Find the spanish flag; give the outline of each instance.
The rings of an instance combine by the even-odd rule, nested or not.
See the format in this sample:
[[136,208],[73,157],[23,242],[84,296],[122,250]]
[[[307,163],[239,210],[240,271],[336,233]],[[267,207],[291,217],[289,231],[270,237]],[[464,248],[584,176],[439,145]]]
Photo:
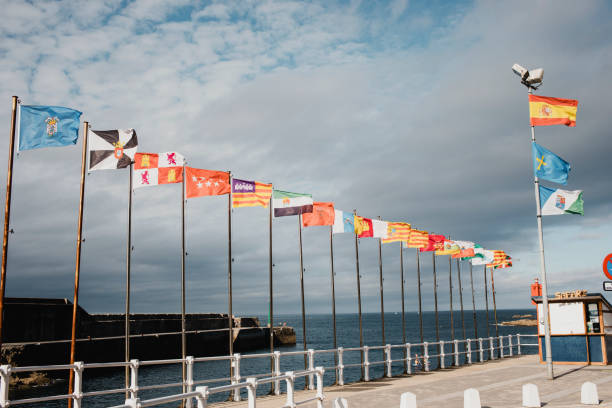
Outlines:
[[576,100],[550,97],[538,96],[531,94],[529,96],[530,120],[530,124],[534,126],[565,125],[571,127],[575,127],[578,101]]

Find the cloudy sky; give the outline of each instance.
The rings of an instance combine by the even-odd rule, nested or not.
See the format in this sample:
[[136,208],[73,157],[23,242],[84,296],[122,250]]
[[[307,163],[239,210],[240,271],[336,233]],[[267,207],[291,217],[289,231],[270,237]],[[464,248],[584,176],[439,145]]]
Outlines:
[[[579,99],[577,127],[537,127],[537,141],[572,163],[568,189],[584,189],[585,216],[543,217],[550,291],[584,289],[601,292],[603,256],[612,251],[610,104],[612,89],[612,6],[606,1],[322,1],[108,1],[88,2],[55,1],[43,2],[0,1],[4,16],[0,31],[0,102],[0,127],[9,135],[11,95],[18,95],[23,104],[59,105],[78,109],[94,129],[136,128],[142,152],[179,151],[193,167],[231,171],[236,177],[274,183],[278,189],[311,193],[317,201],[333,201],[337,208],[391,221],[408,221],[415,227],[509,252],[514,258],[514,268],[495,272],[498,305],[503,308],[529,308],[529,285],[538,273],[539,262],[526,90],[510,69],[513,63],[546,70],[541,95]],[[72,298],[80,170],[80,142],[75,146],[24,151],[15,160],[6,296]],[[87,175],[80,301],[91,312],[121,312],[124,307],[128,171],[97,171]],[[180,312],[180,184],[137,190],[134,196],[132,287],[134,312]],[[227,197],[191,199],[186,205],[187,312],[225,312],[227,308]],[[268,301],[268,211],[248,207],[233,212],[234,312],[240,315],[266,313]],[[299,265],[296,217],[274,219],[275,313],[299,312]],[[330,312],[329,231],[324,226],[303,230],[307,312]],[[338,311],[356,312],[354,240],[349,234],[334,236]],[[378,311],[378,243],[373,239],[360,240],[363,305],[366,311]],[[399,244],[384,245],[385,307],[390,311],[400,310]],[[407,310],[416,311],[415,251],[404,250]],[[433,309],[431,255],[422,256],[424,306]],[[437,257],[441,308],[448,308],[448,257]],[[484,306],[482,266],[473,270],[478,305]],[[464,294],[469,296],[469,268],[462,264]],[[0,157],[7,157],[8,140],[0,144]],[[6,166],[1,166],[0,179],[6,179]]]

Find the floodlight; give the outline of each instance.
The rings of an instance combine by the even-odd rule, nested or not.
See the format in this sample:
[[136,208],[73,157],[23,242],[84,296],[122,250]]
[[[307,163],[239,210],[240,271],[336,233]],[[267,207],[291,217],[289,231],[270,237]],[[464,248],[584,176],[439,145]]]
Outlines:
[[532,84],[538,84],[542,82],[543,78],[544,70],[541,68],[540,68],[529,71],[528,77],[526,80],[527,83]]
[[536,89],[542,83],[543,79],[544,69],[540,68],[530,71],[518,64],[515,64],[511,67],[514,73],[521,77],[521,83],[531,89]]
[[514,64],[512,67],[512,69],[516,74],[520,76],[522,80],[526,80],[529,75],[529,71],[525,68],[518,64]]

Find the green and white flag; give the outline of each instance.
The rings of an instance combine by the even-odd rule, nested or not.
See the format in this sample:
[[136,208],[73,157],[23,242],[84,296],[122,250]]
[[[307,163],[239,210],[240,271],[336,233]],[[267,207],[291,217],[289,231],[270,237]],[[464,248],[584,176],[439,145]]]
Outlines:
[[540,186],[539,189],[541,209],[541,214],[544,215],[576,214],[580,215],[584,215],[583,205],[582,190],[569,191],[560,189],[551,189],[546,187]]
[[276,217],[289,216],[313,212],[313,200],[311,194],[306,194],[287,192],[288,191],[273,190],[273,200],[274,216]]

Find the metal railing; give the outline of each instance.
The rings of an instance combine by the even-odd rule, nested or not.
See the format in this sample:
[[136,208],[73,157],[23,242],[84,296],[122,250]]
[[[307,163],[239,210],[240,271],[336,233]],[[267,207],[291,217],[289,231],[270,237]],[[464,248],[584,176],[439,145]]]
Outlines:
[[[191,399],[205,398],[205,403],[209,394],[232,391],[234,401],[241,401],[240,390],[245,389],[250,396],[248,381],[243,383],[241,373],[241,361],[248,359],[272,359],[273,371],[248,376],[258,385],[266,383],[272,384],[272,390],[275,395],[281,395],[281,381],[287,381],[287,394],[294,392],[294,378],[306,377],[309,391],[315,389],[314,377],[317,376],[317,389],[323,386],[323,369],[335,372],[336,384],[345,385],[345,370],[349,368],[363,367],[363,381],[371,381],[370,371],[373,366],[381,365],[386,368],[385,375],[391,378],[393,363],[401,363],[405,368],[404,374],[412,375],[413,371],[431,371],[433,359],[440,359],[439,369],[447,368],[446,357],[451,359],[451,365],[457,366],[512,356],[522,354],[522,348],[538,346],[538,343],[525,343],[525,338],[537,338],[537,335],[529,335],[517,334],[504,336],[462,340],[401,344],[397,345],[371,346],[332,349],[266,353],[242,355],[238,353],[230,356],[196,357],[189,356],[184,359],[178,359],[101,363],[89,363],[77,362],[73,364],[18,367],[7,365],[0,366],[0,407],[5,408],[11,406],[72,399],[75,408],[81,408],[84,399],[97,396],[129,393],[128,401],[138,401],[140,391],[159,389],[165,389],[184,386],[185,393],[161,398],[170,398],[187,399],[191,407]],[[9,400],[10,375],[29,372],[61,371],[70,369],[74,374],[74,393],[21,399]],[[128,367],[130,371],[130,387],[83,392],[83,377],[85,370]],[[146,385],[139,385],[139,368],[148,366],[173,365],[186,364],[186,380],[173,383]],[[233,366],[233,376],[207,379],[194,379],[194,364],[210,363],[214,361],[227,361]],[[281,374],[281,357],[307,356],[307,369],[302,371],[291,371]],[[316,355],[336,354],[338,364],[330,367],[315,367]],[[363,363],[345,364],[346,353],[363,352]],[[230,384],[214,388],[209,388],[205,397],[201,394],[204,384],[226,382]],[[382,351],[383,360],[370,361],[370,351]],[[393,359],[392,352],[395,348],[405,351],[405,358]],[[440,354],[430,354],[430,347],[440,345]],[[137,402],[142,405],[128,405],[129,406],[151,406],[153,400]]]

